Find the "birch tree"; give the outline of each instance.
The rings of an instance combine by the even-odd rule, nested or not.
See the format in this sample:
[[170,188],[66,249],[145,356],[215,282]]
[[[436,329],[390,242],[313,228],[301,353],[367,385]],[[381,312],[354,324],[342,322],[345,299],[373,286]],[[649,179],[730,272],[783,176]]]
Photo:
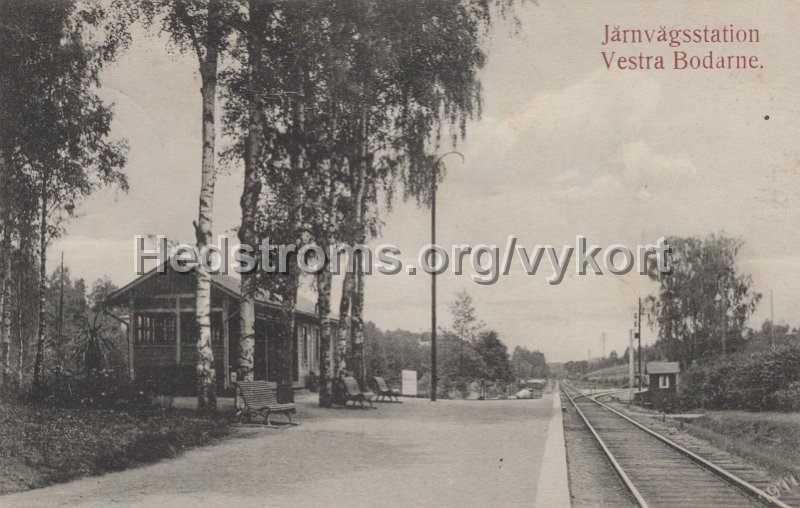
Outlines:
[[[443,129],[447,127],[453,144],[466,134],[466,121],[480,113],[481,90],[477,72],[486,60],[480,45],[481,37],[491,26],[494,11],[487,2],[433,1],[375,2],[364,0],[351,3],[345,20],[359,36],[353,46],[349,101],[355,133],[350,156],[350,223],[354,230],[353,241],[363,243],[379,229],[377,198],[380,187],[391,200],[398,179],[403,183],[406,197],[414,197],[427,204]],[[363,317],[365,282],[362,260],[357,256],[355,273],[345,283],[340,306],[340,333],[347,332],[349,323],[351,369],[361,378],[364,372],[363,349]],[[508,2],[498,2],[500,13],[504,14]]]
[[[255,232],[296,245],[312,237],[321,243],[363,243],[379,231],[381,211],[379,196],[383,191],[389,201],[402,181],[408,195],[423,200],[442,127],[448,125],[463,135],[466,120],[479,110],[480,87],[475,74],[484,61],[478,42],[492,15],[487,2],[426,1],[376,2],[372,0],[270,2],[265,22],[253,24],[256,2],[250,4],[250,28],[247,49],[240,60],[246,70],[231,77],[227,129],[235,135],[234,150],[244,159],[245,173],[240,240],[253,246],[256,241]],[[334,370],[352,370],[363,383],[363,315],[365,279],[360,254],[356,254],[355,271],[344,275]],[[282,309],[282,323],[276,341],[279,358],[271,359],[285,397],[291,382],[293,325],[298,276],[291,258],[285,274],[259,274],[260,286],[275,296]],[[240,374],[251,368],[250,323],[251,280],[247,275],[243,279],[243,342]],[[324,335],[329,328],[324,317],[330,306],[327,275],[317,274],[318,310]],[[328,351],[321,350],[319,359],[322,368]],[[329,221],[337,216],[335,228]]]
[[[216,132],[215,125],[217,82],[221,44],[224,39],[223,4],[221,0],[211,0],[202,3],[178,1],[174,3],[174,10],[167,16],[171,34],[184,43],[189,42],[198,62],[201,80],[202,149],[200,194],[197,220],[194,224],[196,236],[196,246],[198,250],[212,242],[213,204],[216,178],[215,157]],[[196,364],[198,409],[216,412],[216,375],[211,339],[211,276],[201,264],[196,269],[195,311],[197,336],[196,340],[197,356]]]
[[[216,118],[218,79],[222,60],[230,45],[230,40],[241,15],[238,2],[223,0],[178,0],[167,2],[148,0],[133,2],[118,0],[114,4],[121,22],[115,31],[116,38],[126,42],[130,40],[129,25],[135,21],[139,21],[149,28],[156,26],[167,35],[178,51],[190,53],[197,61],[201,83],[200,92],[201,97],[202,147],[200,174],[200,188],[197,220],[193,223],[198,251],[212,242],[214,192],[217,174],[216,167]],[[216,412],[216,374],[211,339],[211,276],[201,264],[194,269],[196,280],[195,298],[196,340],[196,374],[198,409]]]
[[[246,139],[244,145],[244,181],[241,201],[241,224],[238,234],[241,244],[253,247],[257,246],[256,227],[256,217],[262,185],[259,171],[262,161],[264,139],[262,127],[263,119],[263,106],[262,97],[259,91],[259,76],[263,69],[263,57],[265,34],[267,27],[268,6],[260,0],[250,0],[249,5],[249,16],[246,36],[247,52],[247,60],[245,68],[246,84],[244,88],[246,108]],[[251,271],[241,273],[240,323],[240,338],[238,350],[238,377],[249,382],[253,379],[255,329],[255,301],[257,290],[257,266]]]
[[658,294],[647,298],[645,303],[652,324],[658,326],[658,346],[662,348],[669,360],[678,360],[688,367],[694,362],[739,349],[744,345],[746,324],[763,296],[753,288],[752,277],[738,269],[736,259],[744,243],[740,240],[719,235],[710,235],[704,238],[690,237],[686,238],[672,237],[666,239],[665,244],[671,247],[669,265],[671,273],[665,274],[660,271],[658,260],[653,258],[648,261],[648,277],[658,285]]

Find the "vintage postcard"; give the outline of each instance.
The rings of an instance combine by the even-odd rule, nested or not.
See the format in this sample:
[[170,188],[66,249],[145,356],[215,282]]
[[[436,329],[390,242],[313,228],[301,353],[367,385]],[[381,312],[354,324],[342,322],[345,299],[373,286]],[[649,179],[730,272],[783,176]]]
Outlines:
[[800,67],[797,48],[800,3],[780,0],[660,0],[0,0],[0,506],[401,507],[677,507],[800,506],[800,278],[792,239],[800,212]]

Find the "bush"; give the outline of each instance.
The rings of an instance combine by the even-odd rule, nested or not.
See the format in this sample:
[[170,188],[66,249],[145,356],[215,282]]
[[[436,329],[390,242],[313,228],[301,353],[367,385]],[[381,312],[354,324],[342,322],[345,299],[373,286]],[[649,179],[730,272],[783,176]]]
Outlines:
[[800,382],[793,382],[788,387],[777,390],[769,397],[769,402],[775,409],[785,411],[800,411]]
[[800,345],[791,344],[782,346],[775,350],[749,355],[739,355],[726,358],[701,366],[696,365],[687,370],[683,378],[681,389],[680,405],[684,407],[703,407],[713,409],[788,410],[798,410],[798,403],[794,402],[800,394]]

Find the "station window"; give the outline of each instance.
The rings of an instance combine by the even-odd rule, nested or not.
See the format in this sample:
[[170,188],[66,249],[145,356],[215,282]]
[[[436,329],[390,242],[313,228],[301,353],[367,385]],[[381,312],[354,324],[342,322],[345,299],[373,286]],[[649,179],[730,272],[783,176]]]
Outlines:
[[174,343],[175,339],[175,328],[176,324],[174,315],[166,313],[142,313],[136,315],[135,324],[135,343],[142,343],[165,344]]
[[313,349],[312,364],[318,368],[318,360],[320,348],[320,332],[318,328],[314,327],[313,329],[313,335],[314,339],[313,342],[314,346]]
[[309,351],[309,330],[307,326],[301,326],[300,330],[302,335],[302,359],[303,365],[308,365]]
[[[192,312],[181,312],[181,342],[185,344],[194,344],[197,339],[196,329],[197,329],[195,314]],[[224,340],[224,325],[221,312],[212,312],[210,316],[211,322],[211,336],[213,344],[222,344]]]
[[669,388],[670,385],[669,380],[669,376],[665,375],[663,375],[659,377],[659,388],[663,388],[664,389]]

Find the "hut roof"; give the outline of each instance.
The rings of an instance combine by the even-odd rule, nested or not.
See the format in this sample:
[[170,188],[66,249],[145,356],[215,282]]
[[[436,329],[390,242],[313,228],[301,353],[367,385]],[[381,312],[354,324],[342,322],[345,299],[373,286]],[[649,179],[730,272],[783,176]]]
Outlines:
[[646,363],[646,374],[677,374],[681,371],[679,362],[652,361]]
[[[124,303],[127,296],[143,283],[154,276],[163,275],[168,272],[176,273],[167,262],[166,267],[160,271],[156,267],[138,277],[111,294],[106,300],[107,305],[119,305]],[[241,297],[240,284],[240,279],[226,274],[211,274],[212,290],[217,290],[237,299]],[[307,315],[316,316],[316,304],[302,295],[297,294],[296,312]],[[256,302],[265,306],[280,307],[280,300],[266,290],[259,290],[256,296]],[[335,315],[331,312],[331,318],[336,319]]]

